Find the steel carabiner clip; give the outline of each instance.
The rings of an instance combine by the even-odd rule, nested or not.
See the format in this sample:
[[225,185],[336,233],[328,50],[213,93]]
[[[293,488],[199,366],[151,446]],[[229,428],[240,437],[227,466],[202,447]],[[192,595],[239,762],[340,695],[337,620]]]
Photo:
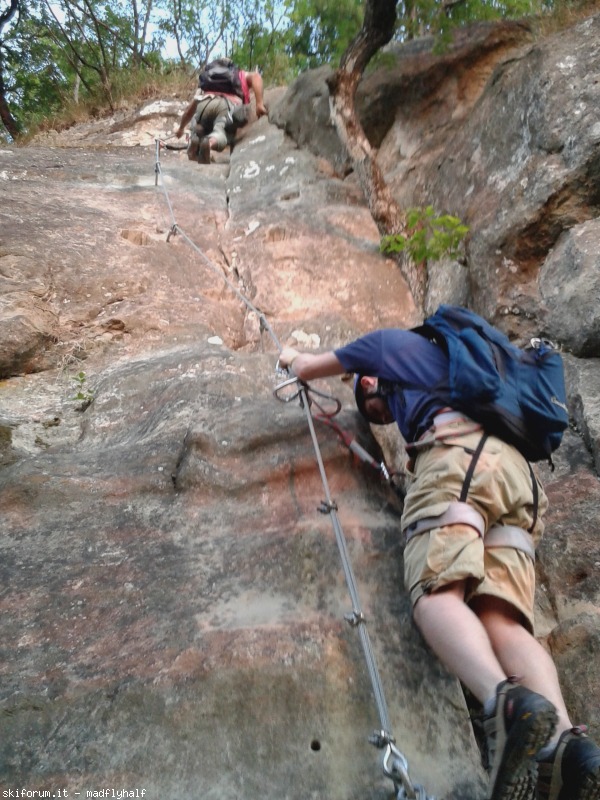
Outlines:
[[428,797],[423,786],[417,784],[413,784],[409,776],[407,759],[389,739],[386,746],[386,751],[383,758],[383,768],[384,774],[392,780],[397,791],[396,800],[436,800]]
[[[325,418],[331,418],[336,416],[341,411],[342,405],[339,399],[330,394],[315,389],[311,386],[307,386],[307,392],[309,399],[309,405],[315,404],[321,416]],[[327,408],[315,398],[320,398],[334,405],[331,407]]]
[[[274,396],[282,402],[288,403],[298,398],[302,401],[303,389],[308,401],[309,407],[314,404],[322,415],[329,418],[336,416],[340,411],[342,407],[341,402],[337,398],[330,394],[316,389],[301,380],[296,376],[292,375],[276,385],[273,391]],[[281,368],[278,361],[276,365],[276,374],[281,376],[290,375],[288,368]],[[333,410],[324,408],[317,398],[333,403]],[[291,392],[290,387],[295,387]]]
[[[304,384],[295,376],[290,374],[288,368],[282,368],[278,360],[275,370],[275,374],[277,378],[285,378],[281,382],[277,384],[273,390],[273,394],[280,402],[288,403],[300,397]],[[295,388],[290,391],[291,387]]]

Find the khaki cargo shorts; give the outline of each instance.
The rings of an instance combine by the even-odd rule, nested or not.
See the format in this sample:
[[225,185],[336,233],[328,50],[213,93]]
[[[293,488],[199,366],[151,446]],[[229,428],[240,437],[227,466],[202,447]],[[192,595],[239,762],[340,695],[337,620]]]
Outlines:
[[[513,547],[484,547],[484,541],[471,525],[454,524],[435,528],[409,539],[404,552],[405,584],[414,606],[421,596],[462,580],[466,581],[466,602],[482,595],[491,595],[509,602],[521,612],[529,629],[533,632],[533,612],[535,581],[534,563],[526,553]],[[409,468],[409,482],[402,520],[403,532],[415,521],[444,514],[452,502],[458,500],[474,451],[480,442],[482,433],[472,421],[463,419],[448,423],[434,432]],[[494,524],[509,525],[529,530],[533,524],[534,506],[532,479],[528,463],[515,448],[490,435],[478,460],[469,488],[467,502],[483,516],[485,532]],[[548,504],[546,496],[536,476],[538,495],[537,519],[531,533],[535,546],[540,541],[544,527],[542,518]]]

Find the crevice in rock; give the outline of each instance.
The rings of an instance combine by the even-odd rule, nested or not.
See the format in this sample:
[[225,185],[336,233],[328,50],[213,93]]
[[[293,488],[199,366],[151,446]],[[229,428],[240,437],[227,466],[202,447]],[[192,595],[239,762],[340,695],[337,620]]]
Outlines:
[[559,191],[552,195],[515,239],[514,244],[507,255],[518,263],[523,274],[528,275],[535,273],[556,243],[564,231],[584,222],[597,218],[600,211],[598,197],[590,196],[589,190],[591,187],[578,180],[570,184],[563,186]]
[[182,465],[188,453],[192,436],[192,429],[190,425],[188,427],[178,454],[174,468],[171,474],[171,478],[173,486],[175,492],[179,492],[181,488],[178,484],[178,479]]

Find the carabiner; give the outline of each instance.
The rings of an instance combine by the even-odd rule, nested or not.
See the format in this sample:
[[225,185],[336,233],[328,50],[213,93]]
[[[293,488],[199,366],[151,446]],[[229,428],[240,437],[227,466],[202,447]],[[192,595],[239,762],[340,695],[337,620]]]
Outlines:
[[385,753],[383,759],[383,768],[384,774],[392,780],[397,791],[396,800],[436,800],[428,797],[426,793],[424,787],[417,784],[413,784],[409,776],[407,759],[392,742],[388,740]]
[[[276,398],[282,402],[288,403],[298,398],[302,401],[302,390],[304,389],[308,400],[309,408],[313,403],[318,408],[323,417],[330,418],[337,415],[340,411],[342,407],[341,402],[334,396],[316,389],[301,380],[296,376],[292,375],[281,382],[274,388],[273,393]],[[275,369],[276,375],[290,375],[288,368],[281,368],[278,361]],[[329,401],[334,404],[333,410],[326,410],[317,398]],[[296,391],[285,393],[282,397],[282,392],[295,384],[299,385]]]
[[[315,405],[318,409],[323,418],[331,418],[337,415],[341,411],[342,405],[339,399],[330,394],[315,389],[311,386],[307,386],[307,393],[309,397],[309,403]],[[323,406],[316,398],[322,398],[333,403],[333,410],[326,410]]]
[[[275,398],[282,402],[288,403],[298,398],[301,393],[303,384],[296,376],[292,376],[277,385],[273,390],[273,394]],[[297,389],[294,391],[282,396],[282,391],[297,384]],[[276,368],[278,372],[282,371],[278,368]]]

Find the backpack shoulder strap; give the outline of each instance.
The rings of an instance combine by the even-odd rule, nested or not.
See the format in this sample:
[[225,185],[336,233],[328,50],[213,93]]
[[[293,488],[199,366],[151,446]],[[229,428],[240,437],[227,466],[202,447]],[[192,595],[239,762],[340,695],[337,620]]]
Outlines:
[[425,321],[423,324],[409,329],[413,332],[425,338],[441,347],[447,354],[448,350],[446,339],[443,334]]

